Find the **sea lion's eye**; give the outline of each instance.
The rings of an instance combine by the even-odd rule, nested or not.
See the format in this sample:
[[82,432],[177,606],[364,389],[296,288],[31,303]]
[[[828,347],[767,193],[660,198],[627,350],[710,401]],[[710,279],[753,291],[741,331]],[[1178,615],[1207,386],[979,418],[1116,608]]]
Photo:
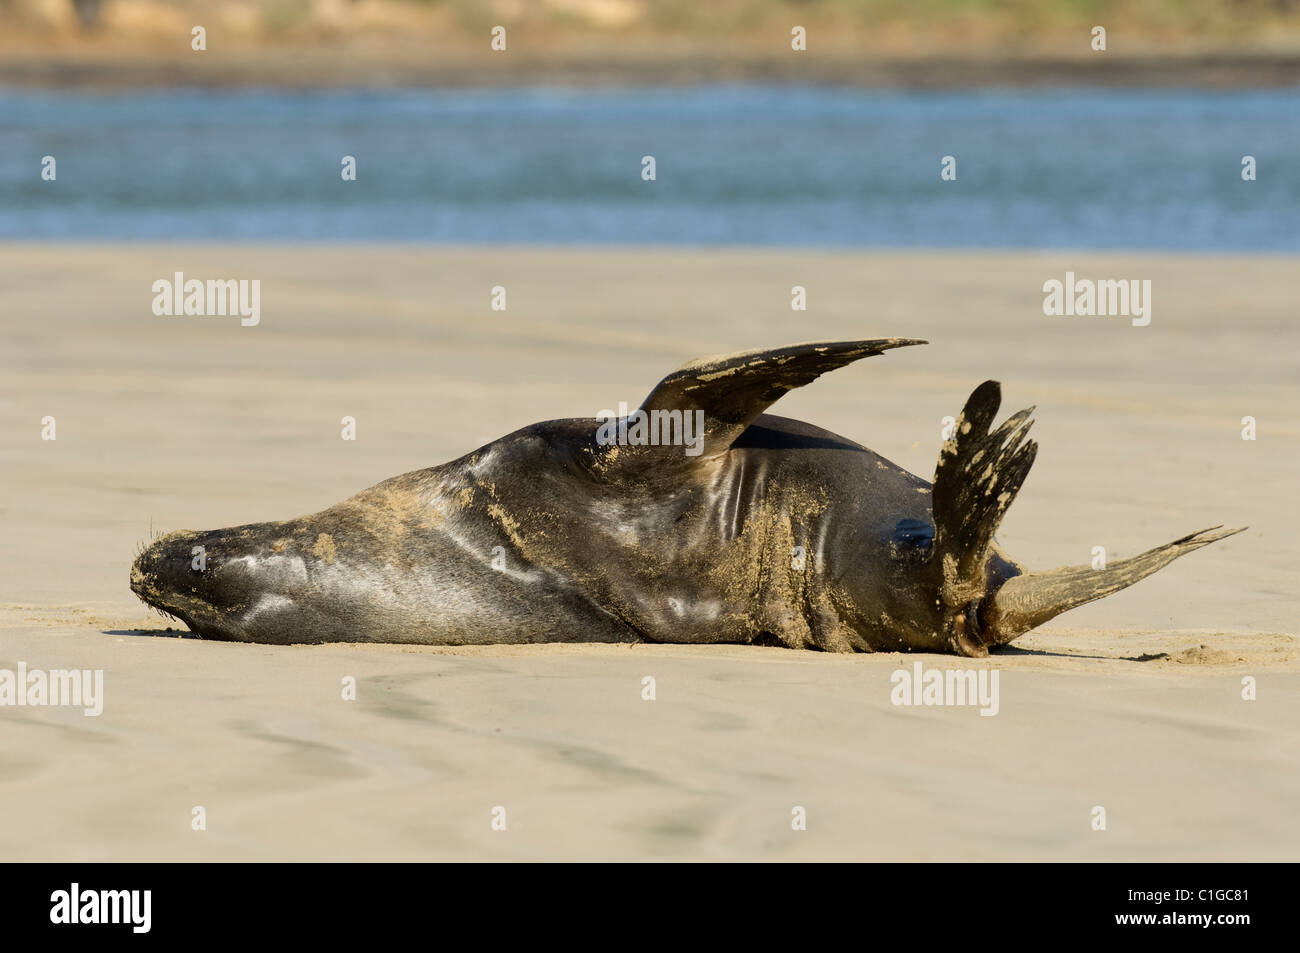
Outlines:
[[923,556],[928,556],[933,543],[935,531],[931,524],[913,519],[903,519],[897,523],[891,536],[891,543],[896,555],[901,556],[908,554]]

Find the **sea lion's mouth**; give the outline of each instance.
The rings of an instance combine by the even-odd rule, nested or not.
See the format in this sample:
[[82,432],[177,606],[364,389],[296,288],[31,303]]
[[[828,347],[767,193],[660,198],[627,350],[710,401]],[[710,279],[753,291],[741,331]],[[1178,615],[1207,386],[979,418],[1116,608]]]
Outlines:
[[156,580],[145,572],[140,565],[140,560],[139,558],[131,565],[130,581],[130,589],[144,604],[157,611],[170,615],[166,608],[161,604],[161,593],[156,584]]
[[141,570],[138,560],[131,568],[130,589],[146,606],[165,617],[189,625],[189,621],[184,616],[183,610],[163,591],[156,578]]
[[955,652],[967,657],[987,657],[989,643],[985,640],[981,625],[978,601],[971,601],[963,611],[954,616],[951,626],[950,645]]

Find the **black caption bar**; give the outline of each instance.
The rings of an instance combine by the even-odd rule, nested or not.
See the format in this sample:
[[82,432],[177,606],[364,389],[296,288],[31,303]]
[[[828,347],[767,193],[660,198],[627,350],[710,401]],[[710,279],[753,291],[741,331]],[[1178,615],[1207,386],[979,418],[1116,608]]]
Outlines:
[[120,943],[200,937],[208,941],[249,939],[286,930],[298,941],[375,938],[377,930],[462,928],[476,923],[492,932],[514,924],[541,931],[545,924],[661,931],[672,928],[746,931],[780,918],[795,928],[809,916],[835,918],[849,933],[869,938],[887,924],[891,930],[923,929],[924,939],[1015,936],[1167,936],[1178,943],[1199,935],[1221,941],[1289,928],[1291,914],[1280,909],[1293,869],[1287,865],[1203,864],[912,864],[764,865],[573,864],[545,872],[542,865],[334,864],[10,864],[9,888],[0,895],[6,938],[98,940],[114,936]]

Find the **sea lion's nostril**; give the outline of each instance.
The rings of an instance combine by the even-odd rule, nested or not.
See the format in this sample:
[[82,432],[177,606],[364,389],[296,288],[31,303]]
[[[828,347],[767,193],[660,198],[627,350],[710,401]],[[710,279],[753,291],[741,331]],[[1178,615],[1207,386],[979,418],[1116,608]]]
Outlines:
[[143,597],[145,588],[154,571],[156,560],[156,554],[153,547],[149,547],[139,554],[132,564],[130,572],[130,583],[132,591],[139,596]]

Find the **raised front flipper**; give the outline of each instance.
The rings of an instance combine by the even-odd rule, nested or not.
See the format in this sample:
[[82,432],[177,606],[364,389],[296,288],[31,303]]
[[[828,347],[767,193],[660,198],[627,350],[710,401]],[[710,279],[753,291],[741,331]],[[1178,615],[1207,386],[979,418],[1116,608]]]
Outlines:
[[692,422],[702,419],[702,433],[690,432],[701,439],[696,453],[687,454],[671,441],[656,440],[654,445],[622,444],[612,453],[608,442],[600,443],[598,466],[608,475],[631,475],[649,465],[698,462],[723,455],[752,422],[784,394],[830,371],[893,348],[928,343],[922,340],[891,338],[853,341],[798,344],[774,349],[762,349],[693,361],[665,377],[646,398],[638,412],[647,415],[649,432],[658,436],[661,428],[670,430],[689,415]]

